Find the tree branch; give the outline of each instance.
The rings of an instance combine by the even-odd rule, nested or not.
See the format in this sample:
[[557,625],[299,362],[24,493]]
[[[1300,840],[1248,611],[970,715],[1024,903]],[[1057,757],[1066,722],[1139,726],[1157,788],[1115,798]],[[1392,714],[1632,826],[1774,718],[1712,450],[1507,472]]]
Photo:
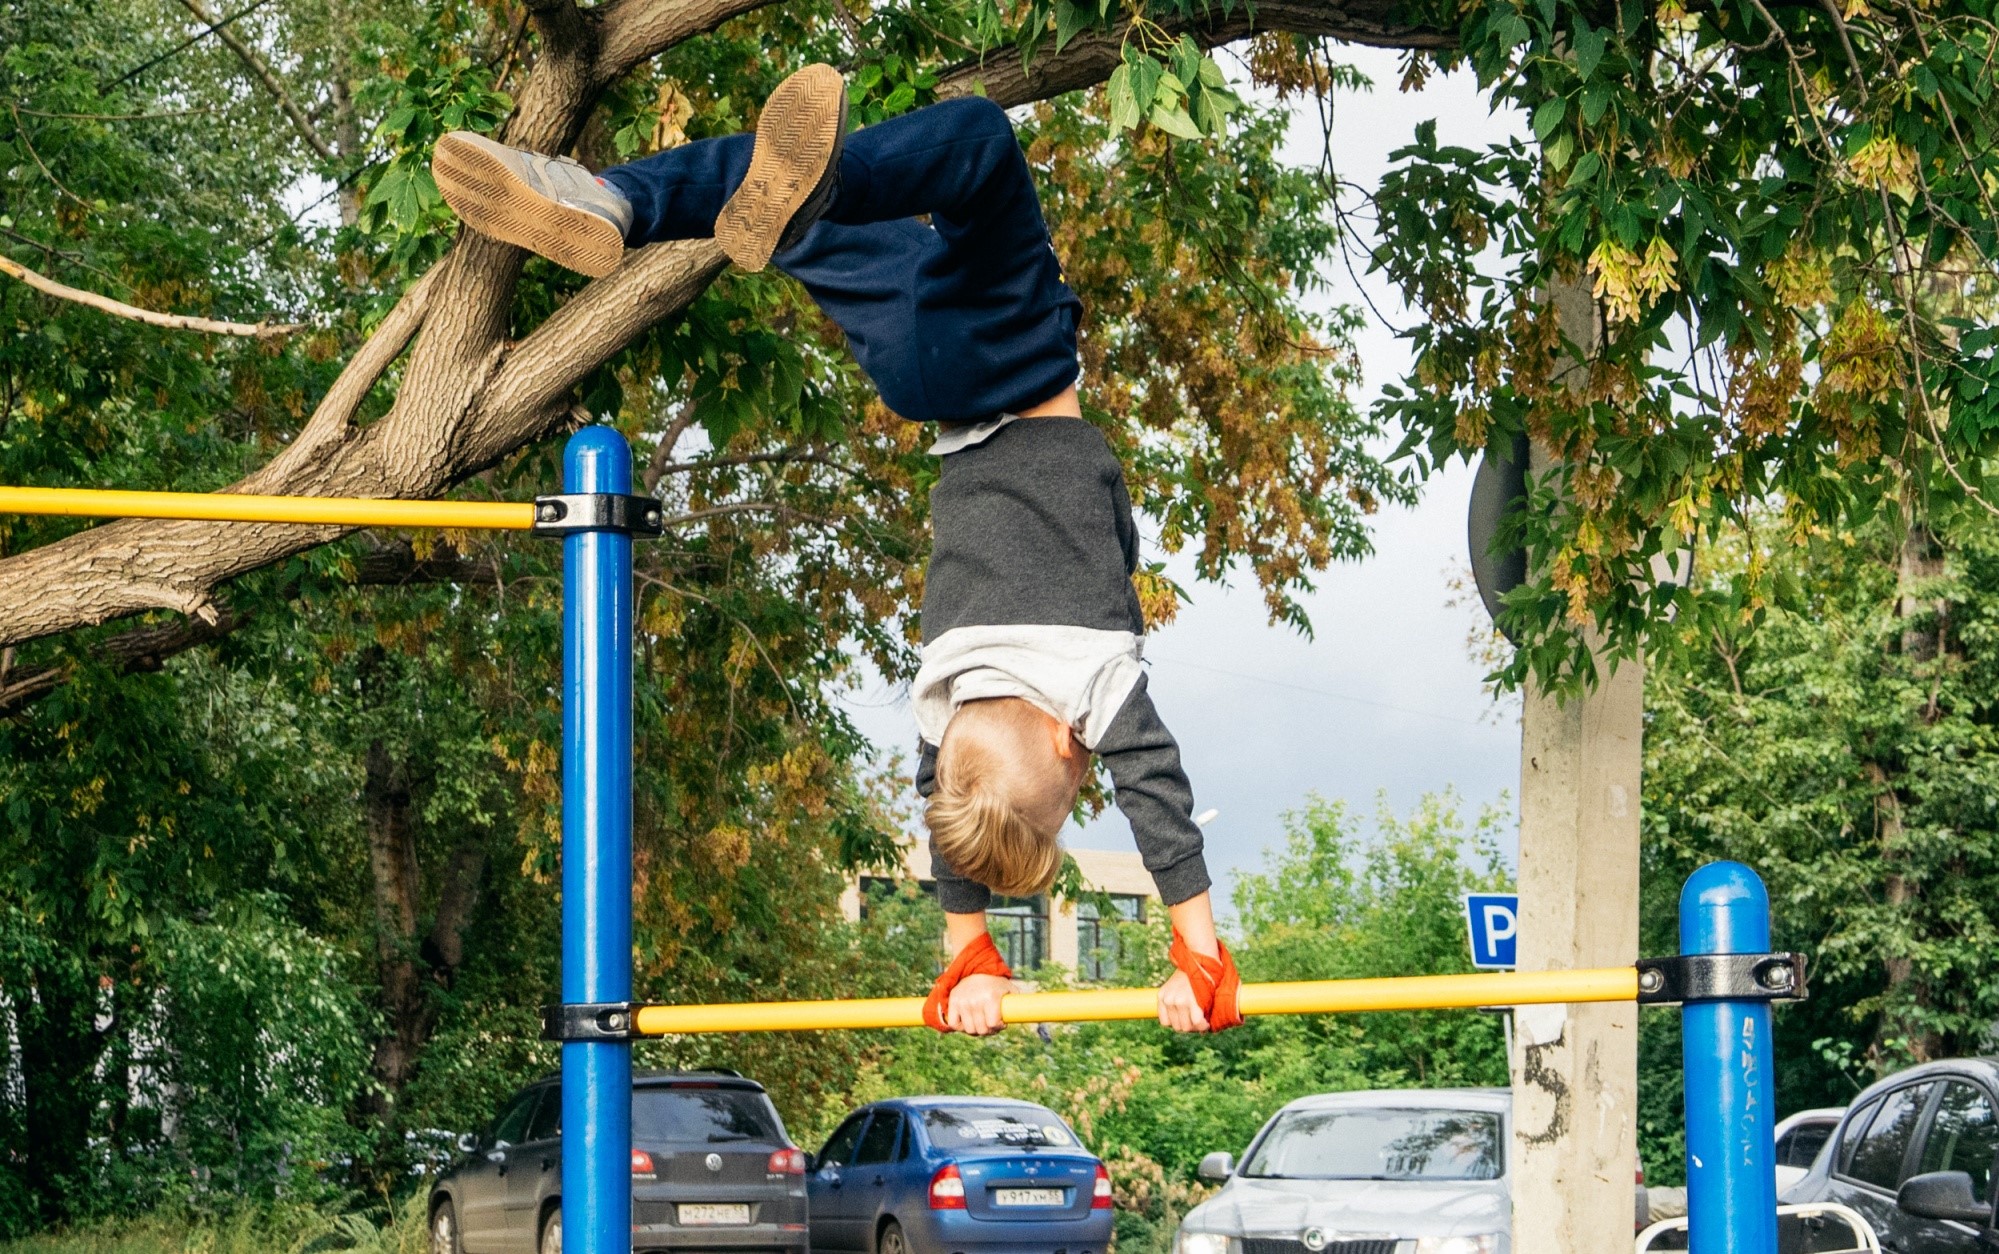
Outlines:
[[[1456,45],[1452,33],[1403,22],[1398,16],[1402,6],[1394,0],[1340,0],[1334,3],[1316,3],[1311,0],[1279,0],[1235,9],[1232,13],[1171,19],[1162,24],[1172,34],[1189,33],[1206,49],[1270,31],[1328,37],[1365,45],[1405,49],[1443,49]],[[1107,31],[1079,33],[1059,54],[1038,56],[1029,65],[1014,51],[964,62],[940,75],[937,91],[941,99],[979,92],[1008,107],[1043,100],[1103,82],[1118,65],[1129,23]]]
[[864,473],[856,468],[824,455],[805,451],[787,450],[777,452],[713,458],[684,462],[671,462],[660,465],[653,477],[654,486],[667,475],[689,473],[712,469],[763,464],[781,465],[792,464],[816,464],[840,471],[851,477],[859,477]]
[[330,388],[296,438],[272,462],[237,486],[240,491],[251,493],[265,491],[264,484],[277,485],[286,481],[293,472],[318,460],[348,436],[352,417],[368,394],[420,329],[428,312],[432,290],[451,262],[447,257],[410,287],[368,338]]
[[716,29],[725,21],[763,7],[776,0],[611,0],[597,9],[603,21],[597,71],[599,82],[613,82],[634,66],[689,38]]
[[[240,617],[231,612],[220,614],[213,625],[194,618],[161,626],[149,626],[129,631],[105,641],[96,651],[97,659],[126,674],[156,671],[164,664],[165,659],[228,634],[242,624]],[[0,717],[12,715],[62,686],[73,677],[74,667],[64,664],[15,671],[0,681]]]
[[217,36],[238,58],[273,97],[278,106],[308,145],[329,164],[337,164],[341,156],[325,139],[303,110],[298,106],[262,56],[239,36],[230,25],[220,22],[206,10],[200,0],[180,0],[183,6],[201,22],[211,28]]
[[5,257],[0,257],[0,271],[49,296],[82,305],[113,316],[163,328],[253,338],[269,338],[293,334],[306,328],[299,324],[276,324],[265,322],[250,324],[150,311],[104,296],[58,282]]
[[[211,624],[198,619],[132,629],[98,644],[93,651],[94,659],[126,674],[158,672],[169,658],[227,636],[249,622],[248,617],[233,610],[221,610]],[[351,586],[398,586],[429,583],[489,584],[499,582],[499,564],[490,558],[469,558],[444,545],[420,559],[406,541],[363,554],[356,562]],[[12,716],[71,680],[76,672],[73,664],[59,664],[18,671],[0,668],[0,717]],[[282,592],[287,598],[297,590],[295,582]]]

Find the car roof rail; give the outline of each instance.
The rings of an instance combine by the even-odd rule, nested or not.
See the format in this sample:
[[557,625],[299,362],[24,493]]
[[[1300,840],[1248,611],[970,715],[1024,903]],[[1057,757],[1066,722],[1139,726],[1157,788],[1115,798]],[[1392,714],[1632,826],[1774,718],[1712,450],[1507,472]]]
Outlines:
[[704,1067],[696,1069],[651,1069],[635,1071],[633,1076],[634,1082],[653,1081],[670,1081],[690,1079],[732,1079],[762,1089],[761,1083],[745,1076],[735,1069],[724,1067]]

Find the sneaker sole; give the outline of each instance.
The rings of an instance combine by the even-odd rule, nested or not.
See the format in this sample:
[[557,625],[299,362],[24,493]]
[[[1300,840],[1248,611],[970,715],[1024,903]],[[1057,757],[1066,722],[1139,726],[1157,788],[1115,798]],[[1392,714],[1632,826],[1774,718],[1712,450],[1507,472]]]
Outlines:
[[616,270],[623,258],[624,240],[615,226],[599,215],[550,200],[524,181],[510,166],[504,146],[475,135],[450,133],[438,140],[431,168],[442,197],[466,224],[479,233],[527,249],[569,269],[593,277],[602,277]]
[[738,267],[753,272],[764,269],[789,223],[827,174],[845,127],[847,100],[844,82],[837,71],[824,64],[808,66],[787,78],[768,99],[758,123],[751,163],[742,183],[717,217],[714,240]]

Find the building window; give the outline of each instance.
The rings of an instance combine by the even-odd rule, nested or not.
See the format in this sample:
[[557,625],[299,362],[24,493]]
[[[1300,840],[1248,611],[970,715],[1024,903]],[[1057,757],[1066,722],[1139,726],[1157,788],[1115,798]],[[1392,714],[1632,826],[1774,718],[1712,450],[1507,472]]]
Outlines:
[[1121,950],[1117,927],[1120,922],[1142,922],[1144,915],[1144,900],[1141,896],[1111,895],[1108,900],[1114,911],[1111,917],[1101,916],[1096,899],[1086,898],[1077,904],[1078,967],[1081,978],[1093,981],[1108,981],[1115,978]]
[[[868,919],[874,904],[883,900],[893,898],[898,893],[900,885],[906,881],[878,876],[864,876],[859,879],[859,918]],[[936,886],[934,880],[918,880],[917,886],[921,895],[934,899],[936,895]]]
[[1020,898],[995,896],[987,910],[988,925],[997,946],[1011,968],[1017,972],[1025,972],[1044,965],[1048,956],[1049,917],[1046,897]]

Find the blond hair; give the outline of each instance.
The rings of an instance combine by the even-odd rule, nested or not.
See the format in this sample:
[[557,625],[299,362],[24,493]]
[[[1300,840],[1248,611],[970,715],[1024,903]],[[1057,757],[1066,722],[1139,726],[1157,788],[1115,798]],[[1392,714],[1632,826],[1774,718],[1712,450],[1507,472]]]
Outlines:
[[1076,796],[1048,734],[1047,716],[1029,702],[1009,697],[969,702],[959,708],[946,731],[936,762],[936,786],[924,813],[936,854],[957,874],[980,883],[1005,896],[1027,897],[1047,892],[1060,868],[1062,854],[1057,837]]

